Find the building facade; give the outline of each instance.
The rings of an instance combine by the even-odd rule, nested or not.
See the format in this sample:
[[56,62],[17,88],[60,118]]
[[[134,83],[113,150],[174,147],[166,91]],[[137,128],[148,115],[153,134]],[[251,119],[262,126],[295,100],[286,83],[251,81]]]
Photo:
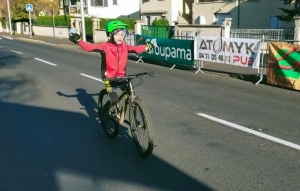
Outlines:
[[192,22],[192,10],[193,0],[141,0],[141,18],[144,22],[146,24],[151,25],[154,20],[162,17],[166,18],[169,22],[170,26],[175,24],[175,22],[181,21],[182,23],[191,24]]
[[267,29],[286,28],[294,26],[294,22],[288,23],[283,22],[279,21],[276,15],[281,15],[282,11],[278,8],[291,8],[291,6],[285,5],[282,1],[276,0],[213,0],[195,0],[193,6],[193,24],[207,24],[209,25],[214,24],[221,25],[223,18],[232,18],[232,26],[236,28],[254,28]]
[[[128,0],[83,0],[83,9],[85,16],[89,16],[101,18],[127,18],[140,19],[140,0],[130,0],[130,4]],[[81,0],[60,0],[61,2],[61,13],[73,15],[77,17],[81,17]]]

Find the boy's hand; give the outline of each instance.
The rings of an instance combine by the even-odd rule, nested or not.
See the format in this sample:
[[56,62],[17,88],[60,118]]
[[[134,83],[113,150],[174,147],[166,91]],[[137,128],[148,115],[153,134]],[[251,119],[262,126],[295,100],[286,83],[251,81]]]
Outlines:
[[77,43],[81,40],[81,36],[79,34],[75,33],[71,33],[70,36],[70,40],[76,44],[79,44]]
[[147,42],[146,43],[147,52],[149,52],[154,48],[154,44],[149,41]]

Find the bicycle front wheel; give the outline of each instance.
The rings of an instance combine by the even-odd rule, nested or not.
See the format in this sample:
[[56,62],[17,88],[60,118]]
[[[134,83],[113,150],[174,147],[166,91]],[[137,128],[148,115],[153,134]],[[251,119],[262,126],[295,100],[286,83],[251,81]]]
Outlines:
[[131,134],[136,147],[138,151],[141,156],[146,157],[150,155],[152,153],[153,149],[154,143],[153,144],[152,124],[149,113],[148,112],[145,106],[141,101],[140,99],[134,99],[130,104],[130,111],[129,115]]
[[119,123],[113,117],[116,112],[115,109],[115,107],[111,107],[111,101],[106,89],[104,89],[100,92],[98,100],[98,110],[99,118],[101,122],[101,124],[106,135],[110,138],[114,138],[118,135],[119,131]]

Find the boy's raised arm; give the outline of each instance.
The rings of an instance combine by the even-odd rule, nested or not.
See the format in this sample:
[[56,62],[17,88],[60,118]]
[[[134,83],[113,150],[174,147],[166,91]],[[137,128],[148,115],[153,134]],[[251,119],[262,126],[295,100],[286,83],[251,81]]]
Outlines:
[[82,47],[85,51],[90,52],[88,51],[99,50],[105,50],[106,48],[105,44],[104,43],[102,44],[93,44],[86,42],[85,42],[82,40],[81,39],[78,43],[78,45]]
[[139,53],[146,52],[146,51],[149,52],[154,48],[154,45],[150,42],[146,42],[146,44],[144,45],[140,45],[136,46],[128,45],[129,51],[133,51],[139,54]]
[[99,50],[105,50],[106,47],[105,44],[94,44],[88,43],[83,41],[80,35],[76,33],[71,33],[70,36],[70,40],[76,44],[80,45],[85,51],[90,52],[88,51]]

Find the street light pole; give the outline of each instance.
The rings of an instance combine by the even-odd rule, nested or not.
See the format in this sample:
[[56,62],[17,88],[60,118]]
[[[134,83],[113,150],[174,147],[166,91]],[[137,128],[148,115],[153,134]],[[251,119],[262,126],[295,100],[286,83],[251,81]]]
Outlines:
[[30,38],[32,38],[32,28],[31,15],[31,11],[29,11],[29,28]]
[[10,8],[9,0],[7,0],[8,14],[9,19],[9,23],[10,35],[12,35],[12,30],[11,21]]
[[52,11],[52,15],[53,19],[52,17],[53,21],[53,35],[55,39],[55,20],[54,9],[54,7]]
[[85,24],[84,11],[83,0],[81,0],[81,16],[82,30],[82,37],[83,41],[86,41],[86,35],[85,28]]
[[239,0],[238,1],[238,18],[237,25],[239,29],[240,27],[240,5],[241,1]]

